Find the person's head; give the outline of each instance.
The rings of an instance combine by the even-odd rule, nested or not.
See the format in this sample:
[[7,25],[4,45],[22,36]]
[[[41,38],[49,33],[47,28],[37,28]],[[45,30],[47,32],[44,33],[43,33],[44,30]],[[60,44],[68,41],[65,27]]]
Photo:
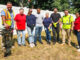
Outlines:
[[10,11],[12,8],[12,3],[11,2],[7,2],[6,6],[7,4],[7,9]]
[[56,8],[54,8],[54,13],[57,13],[58,11],[58,9]]
[[31,0],[28,0],[28,2],[31,2]]
[[19,9],[20,14],[24,14],[24,9],[22,8]]
[[31,15],[32,13],[32,9],[29,9],[28,14]]
[[41,11],[41,9],[39,8],[37,8],[37,13],[40,13]]
[[69,13],[69,11],[67,10],[64,11],[65,16],[67,16]]
[[76,14],[77,19],[80,15],[80,13],[78,11]]
[[48,12],[45,14],[46,16],[47,19],[49,17],[49,13]]

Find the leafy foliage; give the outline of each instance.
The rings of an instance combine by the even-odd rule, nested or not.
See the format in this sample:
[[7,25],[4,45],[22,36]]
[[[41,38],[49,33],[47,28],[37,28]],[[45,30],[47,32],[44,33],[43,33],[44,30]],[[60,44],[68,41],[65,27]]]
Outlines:
[[[80,0],[0,0],[0,4],[5,4],[9,1],[10,1],[14,4],[12,5],[18,6],[22,6],[23,7],[24,6],[30,8],[34,7],[32,8],[38,8],[38,7],[42,9],[49,10],[53,10],[53,8],[58,8],[60,10],[58,11],[62,11],[66,9],[67,9],[71,12],[69,13],[74,13],[80,10]],[[4,3],[4,1],[5,1],[5,2]]]

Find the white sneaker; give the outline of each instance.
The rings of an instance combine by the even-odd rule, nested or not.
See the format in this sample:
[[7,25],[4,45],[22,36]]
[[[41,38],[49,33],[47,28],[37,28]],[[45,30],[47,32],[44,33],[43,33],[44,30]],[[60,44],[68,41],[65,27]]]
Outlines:
[[76,50],[79,52],[80,52],[80,49]]
[[34,47],[35,45],[33,42],[32,46]]
[[15,46],[12,46],[12,48],[15,48]]
[[77,46],[75,47],[79,49],[80,47],[80,46]]
[[36,46],[32,43],[30,45],[30,47],[34,48],[32,47]]
[[2,47],[2,50],[6,49],[4,48],[6,47]]

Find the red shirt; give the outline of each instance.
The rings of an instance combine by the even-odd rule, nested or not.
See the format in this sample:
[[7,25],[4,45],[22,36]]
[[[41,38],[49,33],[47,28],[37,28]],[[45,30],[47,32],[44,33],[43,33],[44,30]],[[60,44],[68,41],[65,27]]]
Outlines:
[[76,19],[74,23],[74,30],[79,30],[80,28],[80,17],[76,18]]
[[17,30],[25,30],[26,24],[26,15],[25,14],[21,15],[22,14],[17,14],[15,17],[16,24],[17,26]]

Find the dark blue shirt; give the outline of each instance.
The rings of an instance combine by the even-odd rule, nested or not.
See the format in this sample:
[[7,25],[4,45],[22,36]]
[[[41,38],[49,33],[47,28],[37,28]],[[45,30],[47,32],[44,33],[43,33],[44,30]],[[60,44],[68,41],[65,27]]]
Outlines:
[[29,16],[28,14],[26,17],[27,26],[30,27],[35,26],[36,22],[36,17],[32,14]]
[[48,28],[51,23],[52,23],[52,19],[50,18],[44,18],[43,25],[44,23],[44,27]]

